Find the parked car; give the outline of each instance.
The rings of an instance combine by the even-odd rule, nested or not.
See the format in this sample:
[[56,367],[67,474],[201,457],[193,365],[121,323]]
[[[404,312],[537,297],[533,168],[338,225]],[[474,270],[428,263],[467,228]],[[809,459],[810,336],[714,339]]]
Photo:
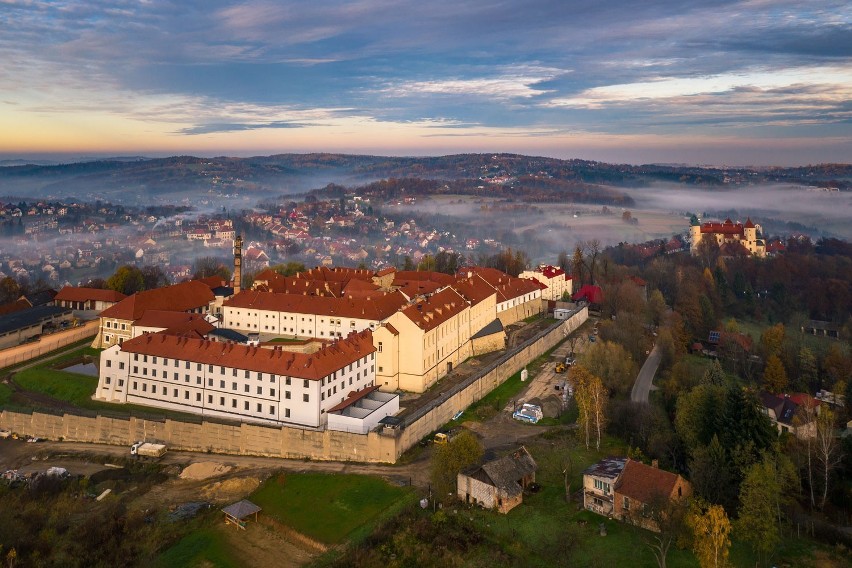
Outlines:
[[566,364],[561,362],[560,362],[555,365],[555,372],[560,374],[565,372],[567,368]]
[[576,362],[575,358],[571,356],[569,356],[565,358],[565,365],[569,367],[574,365]]

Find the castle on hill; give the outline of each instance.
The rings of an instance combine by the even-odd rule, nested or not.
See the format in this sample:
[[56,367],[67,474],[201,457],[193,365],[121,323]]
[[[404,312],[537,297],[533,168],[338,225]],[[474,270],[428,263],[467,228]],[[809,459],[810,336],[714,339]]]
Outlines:
[[749,254],[759,257],[764,257],[766,253],[766,247],[762,235],[762,227],[753,223],[749,217],[745,224],[739,223],[733,223],[729,217],[723,222],[706,222],[702,224],[694,214],[690,222],[691,252],[695,255],[701,242],[706,238],[714,238],[722,251],[734,253],[736,248],[741,245]]

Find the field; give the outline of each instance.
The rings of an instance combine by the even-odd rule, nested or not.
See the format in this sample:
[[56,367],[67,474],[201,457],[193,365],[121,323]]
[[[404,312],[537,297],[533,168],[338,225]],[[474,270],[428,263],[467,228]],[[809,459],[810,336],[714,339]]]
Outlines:
[[325,544],[337,544],[342,542],[360,527],[375,519],[395,503],[411,495],[410,490],[392,486],[383,480],[377,478],[354,475],[307,474],[280,474],[267,482],[249,498],[263,508],[263,513],[307,536]]
[[82,347],[54,359],[45,360],[32,367],[15,373],[12,379],[25,392],[13,393],[7,385],[0,384],[0,405],[19,407],[43,407],[56,406],[64,408],[71,406],[82,409],[97,411],[115,415],[129,415],[133,414],[170,417],[186,420],[197,420],[196,416],[189,414],[143,406],[122,404],[114,404],[90,399],[97,389],[98,378],[87,375],[64,371],[62,367],[73,364],[85,357],[90,357],[96,362],[100,351],[89,347]]

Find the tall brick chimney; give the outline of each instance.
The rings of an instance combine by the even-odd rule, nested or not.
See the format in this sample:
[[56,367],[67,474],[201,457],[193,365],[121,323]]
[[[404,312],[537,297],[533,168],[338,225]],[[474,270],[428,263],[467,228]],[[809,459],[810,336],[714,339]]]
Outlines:
[[234,261],[233,284],[234,294],[239,293],[241,288],[241,274],[242,252],[241,253],[242,245],[242,239],[241,235],[237,235],[234,242]]

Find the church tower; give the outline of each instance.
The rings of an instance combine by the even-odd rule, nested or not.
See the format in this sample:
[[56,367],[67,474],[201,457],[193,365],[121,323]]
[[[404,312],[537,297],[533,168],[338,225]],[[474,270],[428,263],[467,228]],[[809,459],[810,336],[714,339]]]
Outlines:
[[236,235],[234,242],[234,261],[233,284],[234,294],[238,294],[241,289],[241,275],[242,253],[242,239],[241,235]]

